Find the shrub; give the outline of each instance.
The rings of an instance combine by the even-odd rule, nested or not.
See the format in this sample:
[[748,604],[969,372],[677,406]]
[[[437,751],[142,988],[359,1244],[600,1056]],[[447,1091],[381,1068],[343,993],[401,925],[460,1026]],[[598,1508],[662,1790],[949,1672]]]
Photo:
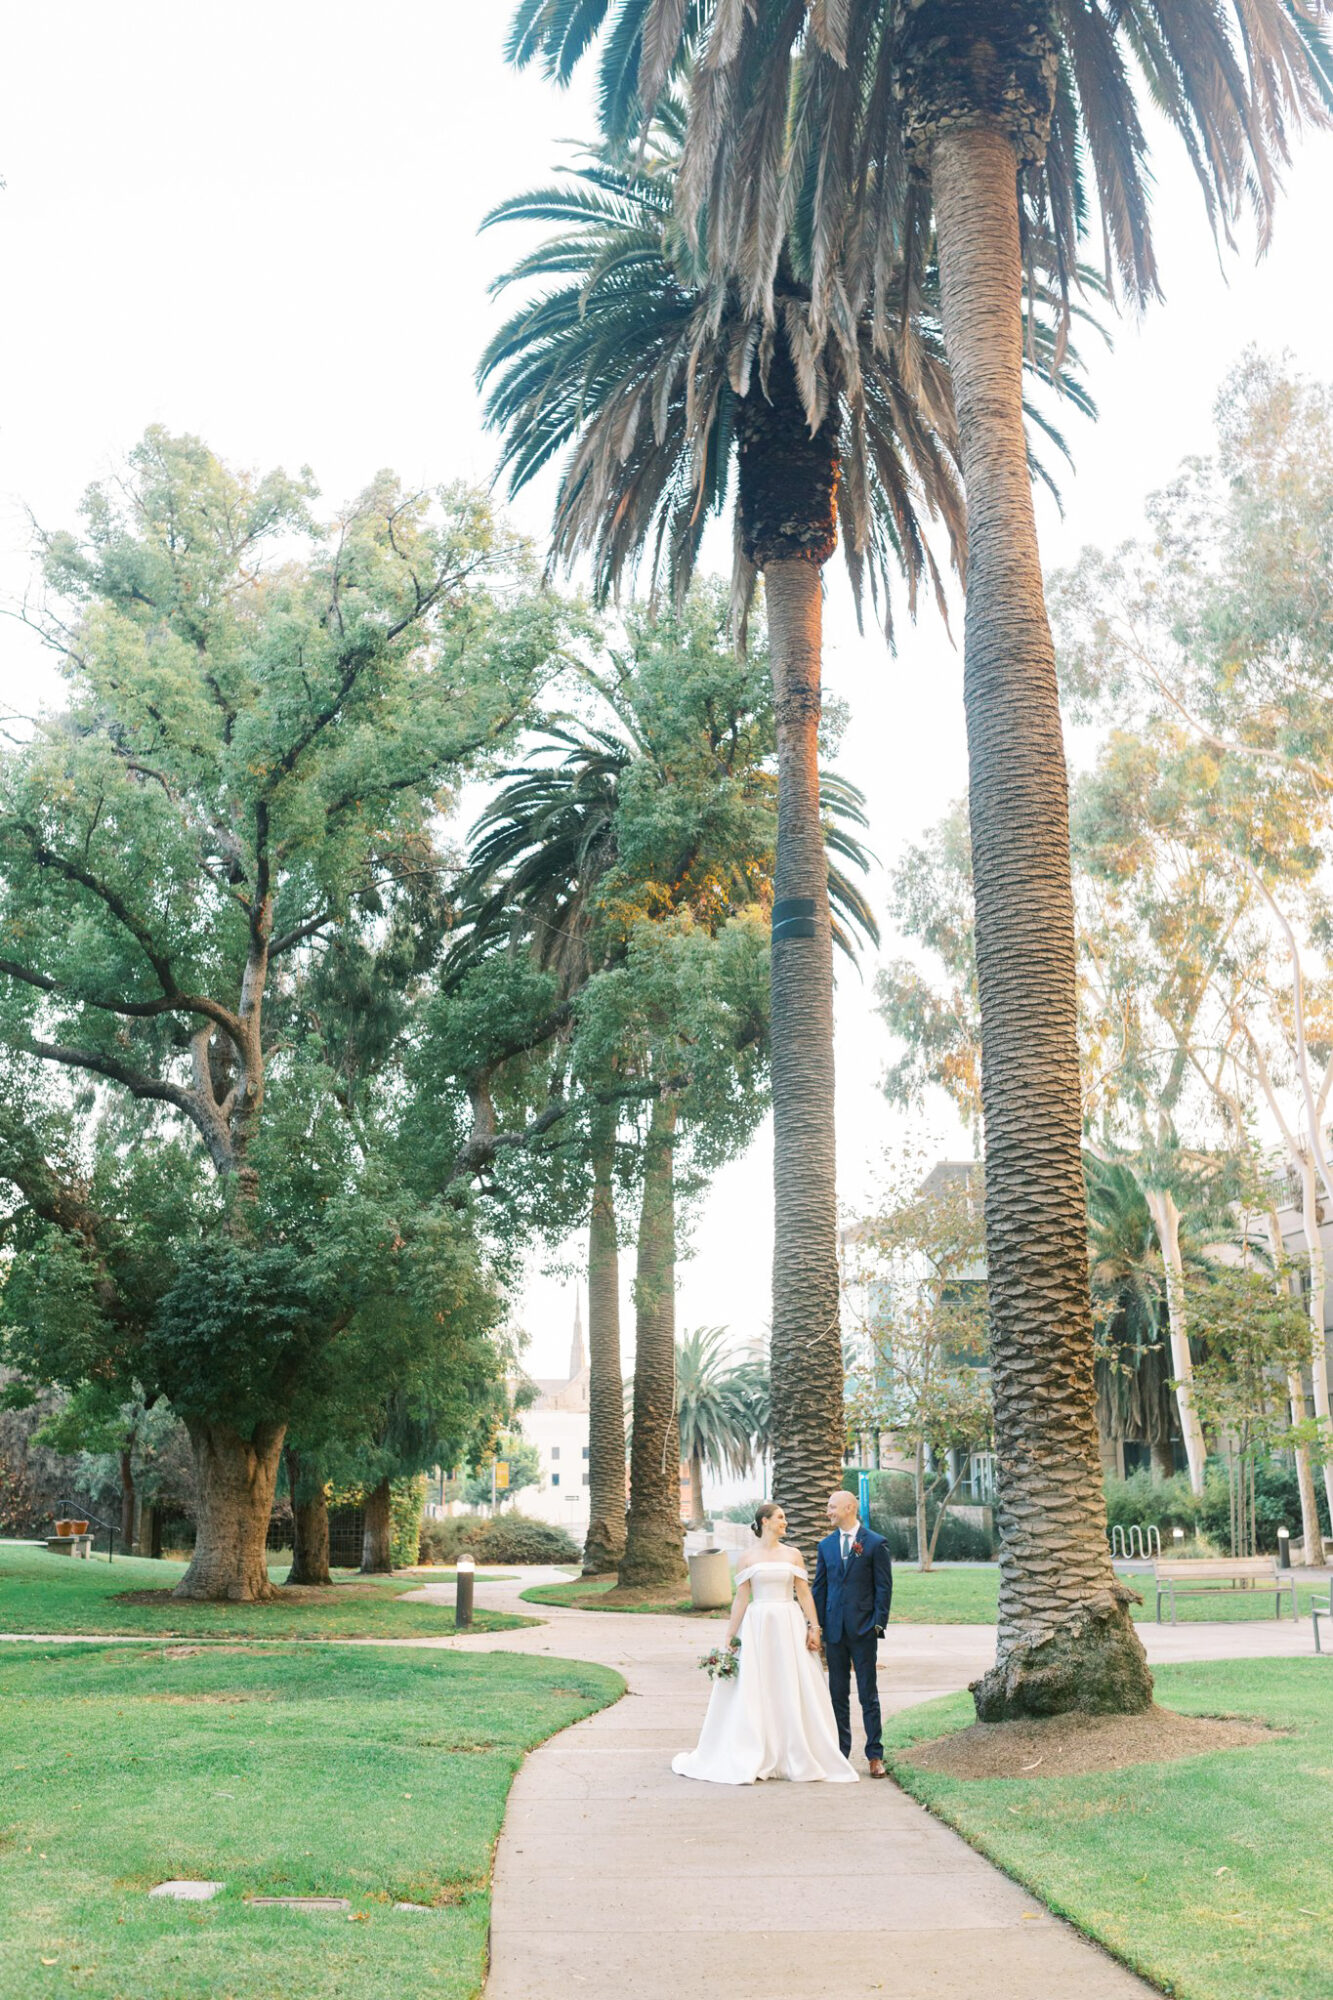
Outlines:
[[460,1553],[469,1552],[489,1565],[518,1564],[577,1564],[581,1551],[563,1528],[515,1514],[492,1517],[467,1514],[443,1519],[426,1520],[422,1525],[420,1536],[420,1560],[452,1564]]

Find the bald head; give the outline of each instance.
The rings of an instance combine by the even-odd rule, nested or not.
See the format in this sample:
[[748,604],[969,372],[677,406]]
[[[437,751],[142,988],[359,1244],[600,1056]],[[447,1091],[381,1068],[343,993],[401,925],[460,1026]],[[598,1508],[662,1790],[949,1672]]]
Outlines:
[[849,1527],[857,1520],[859,1511],[856,1498],[844,1489],[840,1488],[829,1495],[827,1506],[828,1517],[835,1530],[841,1531]]

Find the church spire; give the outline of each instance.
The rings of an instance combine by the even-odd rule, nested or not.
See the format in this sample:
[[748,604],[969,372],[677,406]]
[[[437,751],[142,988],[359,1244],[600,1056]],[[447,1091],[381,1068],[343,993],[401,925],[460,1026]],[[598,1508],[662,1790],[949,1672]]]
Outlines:
[[576,1305],[571,1354],[569,1380],[574,1381],[585,1369],[585,1360],[583,1330],[581,1315],[581,1288],[576,1285]]

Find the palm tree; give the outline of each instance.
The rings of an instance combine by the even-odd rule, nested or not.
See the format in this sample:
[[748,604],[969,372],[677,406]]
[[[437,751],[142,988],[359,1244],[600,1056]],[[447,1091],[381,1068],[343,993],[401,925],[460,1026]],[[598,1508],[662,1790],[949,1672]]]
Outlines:
[[[1083,230],[1098,224],[1124,293],[1139,305],[1158,292],[1141,101],[1146,95],[1182,136],[1216,232],[1251,204],[1265,242],[1292,127],[1326,121],[1333,103],[1333,57],[1321,32],[1326,0],[1036,0],[884,0],[755,8],[727,0],[521,0],[510,52],[566,76],[603,25],[602,110],[612,132],[643,122],[675,67],[692,57],[691,115],[678,184],[677,227],[703,227],[712,282],[732,278],[751,307],[775,324],[781,311],[782,218],[800,214],[811,249],[809,340],[846,339],[850,312],[867,313],[907,368],[913,344],[907,301],[934,252],[968,514],[965,676],[986,1144],[987,1226],[1000,1491],[1001,1573],[998,1663],[976,1688],[982,1720],[1062,1709],[1140,1711],[1151,1702],[1151,1676],[1108,1560],[1097,1462],[1076,1039],[1075,965],[1066,768],[1022,426],[1023,298],[1028,246],[1046,235],[1067,291]],[[799,386],[811,425],[822,412],[807,373]]]
[[[556,223],[560,232],[520,260],[499,287],[555,278],[554,287],[527,301],[496,334],[481,362],[489,421],[503,432],[501,461],[515,490],[563,451],[551,560],[568,565],[588,555],[599,595],[608,595],[645,554],[652,578],[685,588],[709,517],[724,512],[735,475],[733,605],[742,630],[758,571],[764,575],[777,730],[778,830],[771,976],[775,1205],[772,1332],[775,1481],[798,1539],[818,1537],[825,1497],[842,1473],[843,1403],[836,1235],[831,919],[818,763],[821,704],[821,574],[843,522],[843,548],[859,603],[865,582],[891,630],[889,578],[903,576],[912,608],[922,579],[943,587],[925,528],[935,514],[956,561],[964,540],[950,392],[938,324],[926,308],[916,313],[908,368],[884,347],[873,314],[854,314],[838,334],[812,334],[807,260],[795,235],[778,260],[771,316],[753,310],[733,283],[710,276],[702,238],[671,219],[679,159],[680,108],[665,102],[636,162],[608,147],[568,183],[505,202],[488,220]],[[1035,314],[1029,326],[1033,354],[1055,363],[1055,330]]]
[[[620,733],[552,723],[474,826],[470,865],[460,892],[464,915],[447,976],[456,977],[484,953],[519,941],[560,978],[562,993],[571,994],[624,945],[597,923],[599,890],[620,864],[616,824],[621,789],[636,769],[647,769],[652,785],[666,787],[679,778],[680,742],[660,740],[649,694],[627,675],[594,683],[618,718]],[[624,1511],[624,1440],[613,1187],[616,1138],[615,1113],[593,1111],[588,1129],[593,1185],[589,1233],[590,1533],[585,1545],[585,1571],[618,1567],[625,1583],[664,1582],[683,1572],[677,1482],[679,1446],[674,1433],[675,1114],[670,1104],[656,1104],[644,1139],[636,1288],[635,1440],[627,1547]],[[714,920],[768,895],[772,887],[773,782],[758,763],[769,738],[759,734],[743,755],[732,746],[751,726],[739,711],[728,716],[709,704],[719,779],[740,793],[748,845],[733,837],[736,814],[702,846],[695,829],[663,870],[661,914],[706,898]],[[858,934],[877,941],[876,920],[850,870],[865,872],[869,859],[857,836],[866,821],[860,792],[833,772],[820,777],[832,937],[853,958]]]
[[1168,1478],[1174,1471],[1173,1439],[1180,1433],[1172,1388],[1166,1291],[1160,1249],[1146,1197],[1129,1165],[1088,1156],[1085,1160],[1089,1217],[1089,1262],[1094,1309],[1104,1322],[1094,1366],[1099,1434],[1109,1440],[1133,1436],[1149,1443],[1155,1476]]
[[752,1460],[750,1412],[743,1366],[728,1361],[725,1326],[697,1328],[680,1339],[676,1353],[676,1389],[681,1459],[689,1465],[691,1490],[691,1526],[702,1527],[705,1517],[703,1475],[706,1468],[721,1476],[730,1471],[743,1474]]

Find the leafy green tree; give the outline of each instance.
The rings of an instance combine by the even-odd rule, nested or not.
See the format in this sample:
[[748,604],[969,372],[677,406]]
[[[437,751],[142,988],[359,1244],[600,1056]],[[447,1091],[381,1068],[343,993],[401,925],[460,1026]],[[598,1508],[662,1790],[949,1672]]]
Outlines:
[[497,1503],[504,1504],[527,1487],[539,1484],[541,1479],[541,1462],[538,1447],[513,1431],[497,1436],[488,1457],[480,1461],[464,1482],[463,1496],[469,1506],[489,1505],[492,1500],[491,1462],[503,1460],[507,1468],[507,1486],[494,1492]]
[[332,937],[384,921],[444,866],[433,829],[442,793],[485,765],[512,733],[555,646],[558,609],[549,599],[486,587],[515,571],[486,503],[462,491],[410,496],[385,473],[337,520],[317,523],[309,477],[236,475],[195,439],[149,430],[117,485],[89,490],[82,534],[44,538],[46,601],[33,620],[65,662],[68,706],[0,759],[0,1038],[6,1047],[146,1108],[213,1173],[212,1186],[190,1181],[192,1243],[160,1296],[146,1341],[195,1446],[200,1532],[183,1595],[265,1595],[264,1536],[295,1382],[321,1344],[354,1312],[368,1275],[392,1252],[394,1217],[357,1190],[332,1078],[315,1062],[286,1057],[278,1028]]
[[[969,521],[964,679],[981,1021],[1002,1566],[998,1664],[976,1689],[983,1720],[1059,1708],[1133,1712],[1151,1703],[1151,1677],[1108,1557],[1098,1484],[1078,1075],[1075,930],[1069,871],[1066,766],[1022,423],[1023,301],[1027,245],[1050,238],[1059,282],[1071,283],[1083,231],[1100,232],[1124,294],[1139,305],[1158,292],[1142,104],[1151,102],[1182,138],[1216,232],[1251,204],[1265,241],[1293,129],[1328,122],[1333,75],[1321,0],[1188,0],[1170,10],[1135,0],[1109,14],[1091,0],[999,0],[983,9],[961,0],[755,10],[723,0],[591,0],[577,8],[520,0],[510,50],[567,76],[602,27],[603,111],[613,131],[642,127],[675,68],[691,58],[691,112],[674,207],[682,230],[703,226],[710,278],[735,281],[758,310],[777,311],[785,218],[796,214],[810,247],[808,326],[817,351],[831,334],[851,355],[851,300],[877,314],[887,344],[917,275],[935,262]],[[801,399],[812,427],[822,416],[816,383],[807,373]]]

